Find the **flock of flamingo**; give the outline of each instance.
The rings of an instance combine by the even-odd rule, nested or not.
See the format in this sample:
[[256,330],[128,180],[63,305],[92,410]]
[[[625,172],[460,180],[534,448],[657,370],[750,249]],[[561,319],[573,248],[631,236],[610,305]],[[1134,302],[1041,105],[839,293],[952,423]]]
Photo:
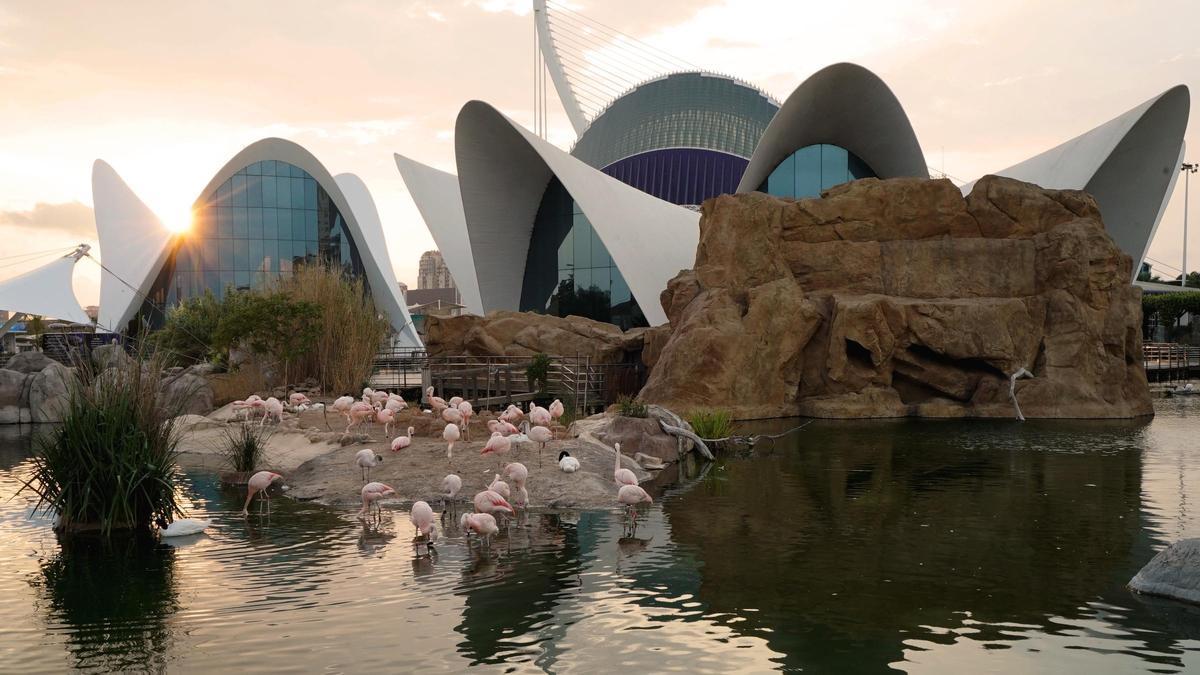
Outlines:
[[[473,534],[486,546],[501,527],[499,522],[529,505],[529,495],[526,485],[530,472],[521,462],[509,462],[495,472],[492,482],[472,498],[473,512],[462,514],[459,523],[469,540]],[[537,443],[539,467],[544,446],[557,436],[552,427],[565,412],[561,401],[555,399],[546,409],[531,402],[527,412],[513,404],[486,425],[492,434],[481,451],[482,456],[502,457],[521,443]],[[409,406],[399,394],[365,388],[360,399],[343,395],[327,407],[347,420],[346,433],[366,422],[382,423],[388,436],[398,413]],[[469,422],[475,413],[471,403],[457,396],[447,400],[435,395],[433,387],[425,389],[425,401],[429,407],[421,412],[440,418],[447,423],[441,435],[447,444],[447,463],[452,464],[454,444],[460,440],[469,440]],[[381,512],[380,501],[396,494],[395,489],[384,483],[370,480],[370,471],[384,459],[369,447],[356,452],[355,461],[362,480],[360,518],[365,518],[375,511]],[[639,485],[635,472],[620,466],[621,450],[618,442],[615,446],[613,479],[617,487],[616,500],[629,511],[636,523],[636,505],[653,502],[651,496]],[[278,399],[252,396],[242,401],[234,401],[234,409],[245,412],[248,419],[260,416],[260,425],[270,418],[280,422],[284,406]],[[242,516],[249,516],[249,507],[256,495],[261,495],[259,509],[270,507],[268,487],[283,477],[276,472],[260,471],[249,478]],[[410,511],[410,520],[423,540],[432,543],[438,537],[434,509],[426,501],[416,501]],[[443,500],[443,517],[456,506],[464,480],[453,472],[443,478],[440,489]],[[325,405],[311,401],[301,392],[288,396],[291,411],[325,410]],[[566,474],[580,470],[580,461],[563,450],[558,457],[558,469]],[[413,443],[414,427],[390,441],[391,450],[398,454]],[[177,521],[161,531],[166,536],[195,533],[186,521]],[[206,521],[192,521],[207,526]]]

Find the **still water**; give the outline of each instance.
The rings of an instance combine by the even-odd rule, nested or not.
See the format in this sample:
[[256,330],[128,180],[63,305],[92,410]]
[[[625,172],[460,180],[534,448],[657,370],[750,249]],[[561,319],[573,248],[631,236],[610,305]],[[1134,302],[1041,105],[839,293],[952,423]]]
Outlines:
[[391,508],[377,526],[364,527],[350,511],[276,499],[271,518],[238,518],[241,496],[220,489],[212,475],[192,473],[183,487],[192,515],[215,519],[211,533],[176,545],[126,540],[103,546],[85,539],[56,539],[46,518],[29,518],[33,501],[16,492],[28,468],[28,437],[0,430],[0,481],[0,671],[113,670],[337,672],[455,671],[474,665],[488,671],[610,672],[622,666],[648,671],[964,672],[1200,672],[1200,609],[1132,595],[1123,585],[1158,549],[1179,538],[1200,536],[1200,400],[1163,400],[1152,422],[817,422],[787,440],[670,480],[634,537],[623,537],[620,512],[536,513],[498,538],[490,552],[471,551],[449,520],[435,559],[414,557],[407,513]]

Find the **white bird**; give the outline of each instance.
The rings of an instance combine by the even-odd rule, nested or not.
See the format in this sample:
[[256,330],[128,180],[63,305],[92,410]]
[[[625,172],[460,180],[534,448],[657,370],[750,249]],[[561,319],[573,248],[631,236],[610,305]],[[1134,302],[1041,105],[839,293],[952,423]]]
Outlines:
[[427,502],[423,501],[418,501],[414,503],[410,513],[410,521],[421,535],[433,537],[434,525],[435,518],[433,510]]
[[614,480],[619,485],[638,485],[638,480],[635,474],[630,469],[622,468],[621,463],[622,456],[620,443],[614,443],[615,455]]
[[447,443],[447,459],[449,464],[452,460],[452,452],[454,443],[458,441],[461,435],[457,426],[453,424],[447,424],[443,431],[443,438]]
[[272,396],[265,400],[264,405],[264,414],[260,422],[260,427],[269,418],[277,423],[281,423],[283,410],[284,410],[282,402],[278,399]]
[[364,448],[356,453],[355,457],[357,466],[362,470],[362,477],[364,484],[368,482],[369,478],[370,470],[382,463],[383,458],[375,453],[375,451],[369,448]]
[[163,537],[173,537],[188,536],[203,533],[206,529],[212,525],[212,521],[188,518],[184,519],[176,520],[168,525],[165,518],[159,517],[156,521],[160,529],[159,534]]
[[448,474],[443,478],[441,489],[447,505],[455,500],[462,487],[462,478],[455,474]]
[[579,470],[580,466],[579,461],[564,450],[559,454],[559,466],[562,471],[568,473],[573,473]]
[[402,436],[398,436],[391,442],[391,450],[394,452],[398,452],[410,446],[412,442],[412,436],[415,430],[413,426],[407,427],[407,435]]
[[653,501],[649,494],[642,488],[637,485],[622,485],[618,492],[618,502],[627,506],[634,506],[641,503],[650,503]]
[[505,498],[506,500],[510,498],[511,494],[510,488],[506,482],[500,480],[500,474],[495,474],[492,483],[488,486],[488,490],[495,492]]

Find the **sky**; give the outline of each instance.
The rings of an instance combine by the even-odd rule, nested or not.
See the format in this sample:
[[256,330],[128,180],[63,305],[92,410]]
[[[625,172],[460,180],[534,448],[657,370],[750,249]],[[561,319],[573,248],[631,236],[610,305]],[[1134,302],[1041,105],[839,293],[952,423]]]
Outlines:
[[[134,2],[0,2],[0,280],[47,259],[12,257],[96,242],[89,177],[94,159],[105,159],[167,225],[183,225],[198,192],[230,157],[254,140],[277,135],[305,145],[334,174],[353,171],[366,182],[380,210],[397,279],[415,287],[418,256],[435,246],[396,169],[394,151],[453,173],[453,132],[456,113],[467,100],[484,99],[522,124],[533,125],[532,0],[422,0]],[[573,9],[695,65],[749,80],[782,100],[811,73],[837,61],[854,61],[876,72],[893,89],[910,118],[930,166],[964,182],[1006,167],[1083,133],[1179,83],[1200,92],[1200,3],[1184,0],[1144,3],[1067,0],[993,3],[868,0],[850,3],[803,3],[792,0],[569,0]],[[1148,253],[1158,273],[1173,277],[1181,266],[1184,191],[1180,180]],[[76,293],[85,305],[98,299],[98,267],[84,260],[76,267]],[[575,136],[551,92],[548,138],[567,149]],[[1193,227],[1188,246],[1189,268],[1200,269],[1200,227]],[[1189,161],[1200,161],[1197,114],[1188,126]]]

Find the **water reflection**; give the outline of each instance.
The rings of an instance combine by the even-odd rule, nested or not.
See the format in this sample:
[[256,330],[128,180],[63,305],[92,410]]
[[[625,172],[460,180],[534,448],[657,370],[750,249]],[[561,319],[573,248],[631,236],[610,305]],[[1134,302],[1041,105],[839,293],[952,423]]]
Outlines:
[[174,549],[146,536],[118,536],[108,541],[92,535],[60,536],[58,553],[41,564],[40,576],[30,583],[40,588],[42,598],[46,601],[45,618],[48,631],[64,633],[75,669],[132,670],[163,670],[171,640],[170,618],[180,605],[176,586]]

